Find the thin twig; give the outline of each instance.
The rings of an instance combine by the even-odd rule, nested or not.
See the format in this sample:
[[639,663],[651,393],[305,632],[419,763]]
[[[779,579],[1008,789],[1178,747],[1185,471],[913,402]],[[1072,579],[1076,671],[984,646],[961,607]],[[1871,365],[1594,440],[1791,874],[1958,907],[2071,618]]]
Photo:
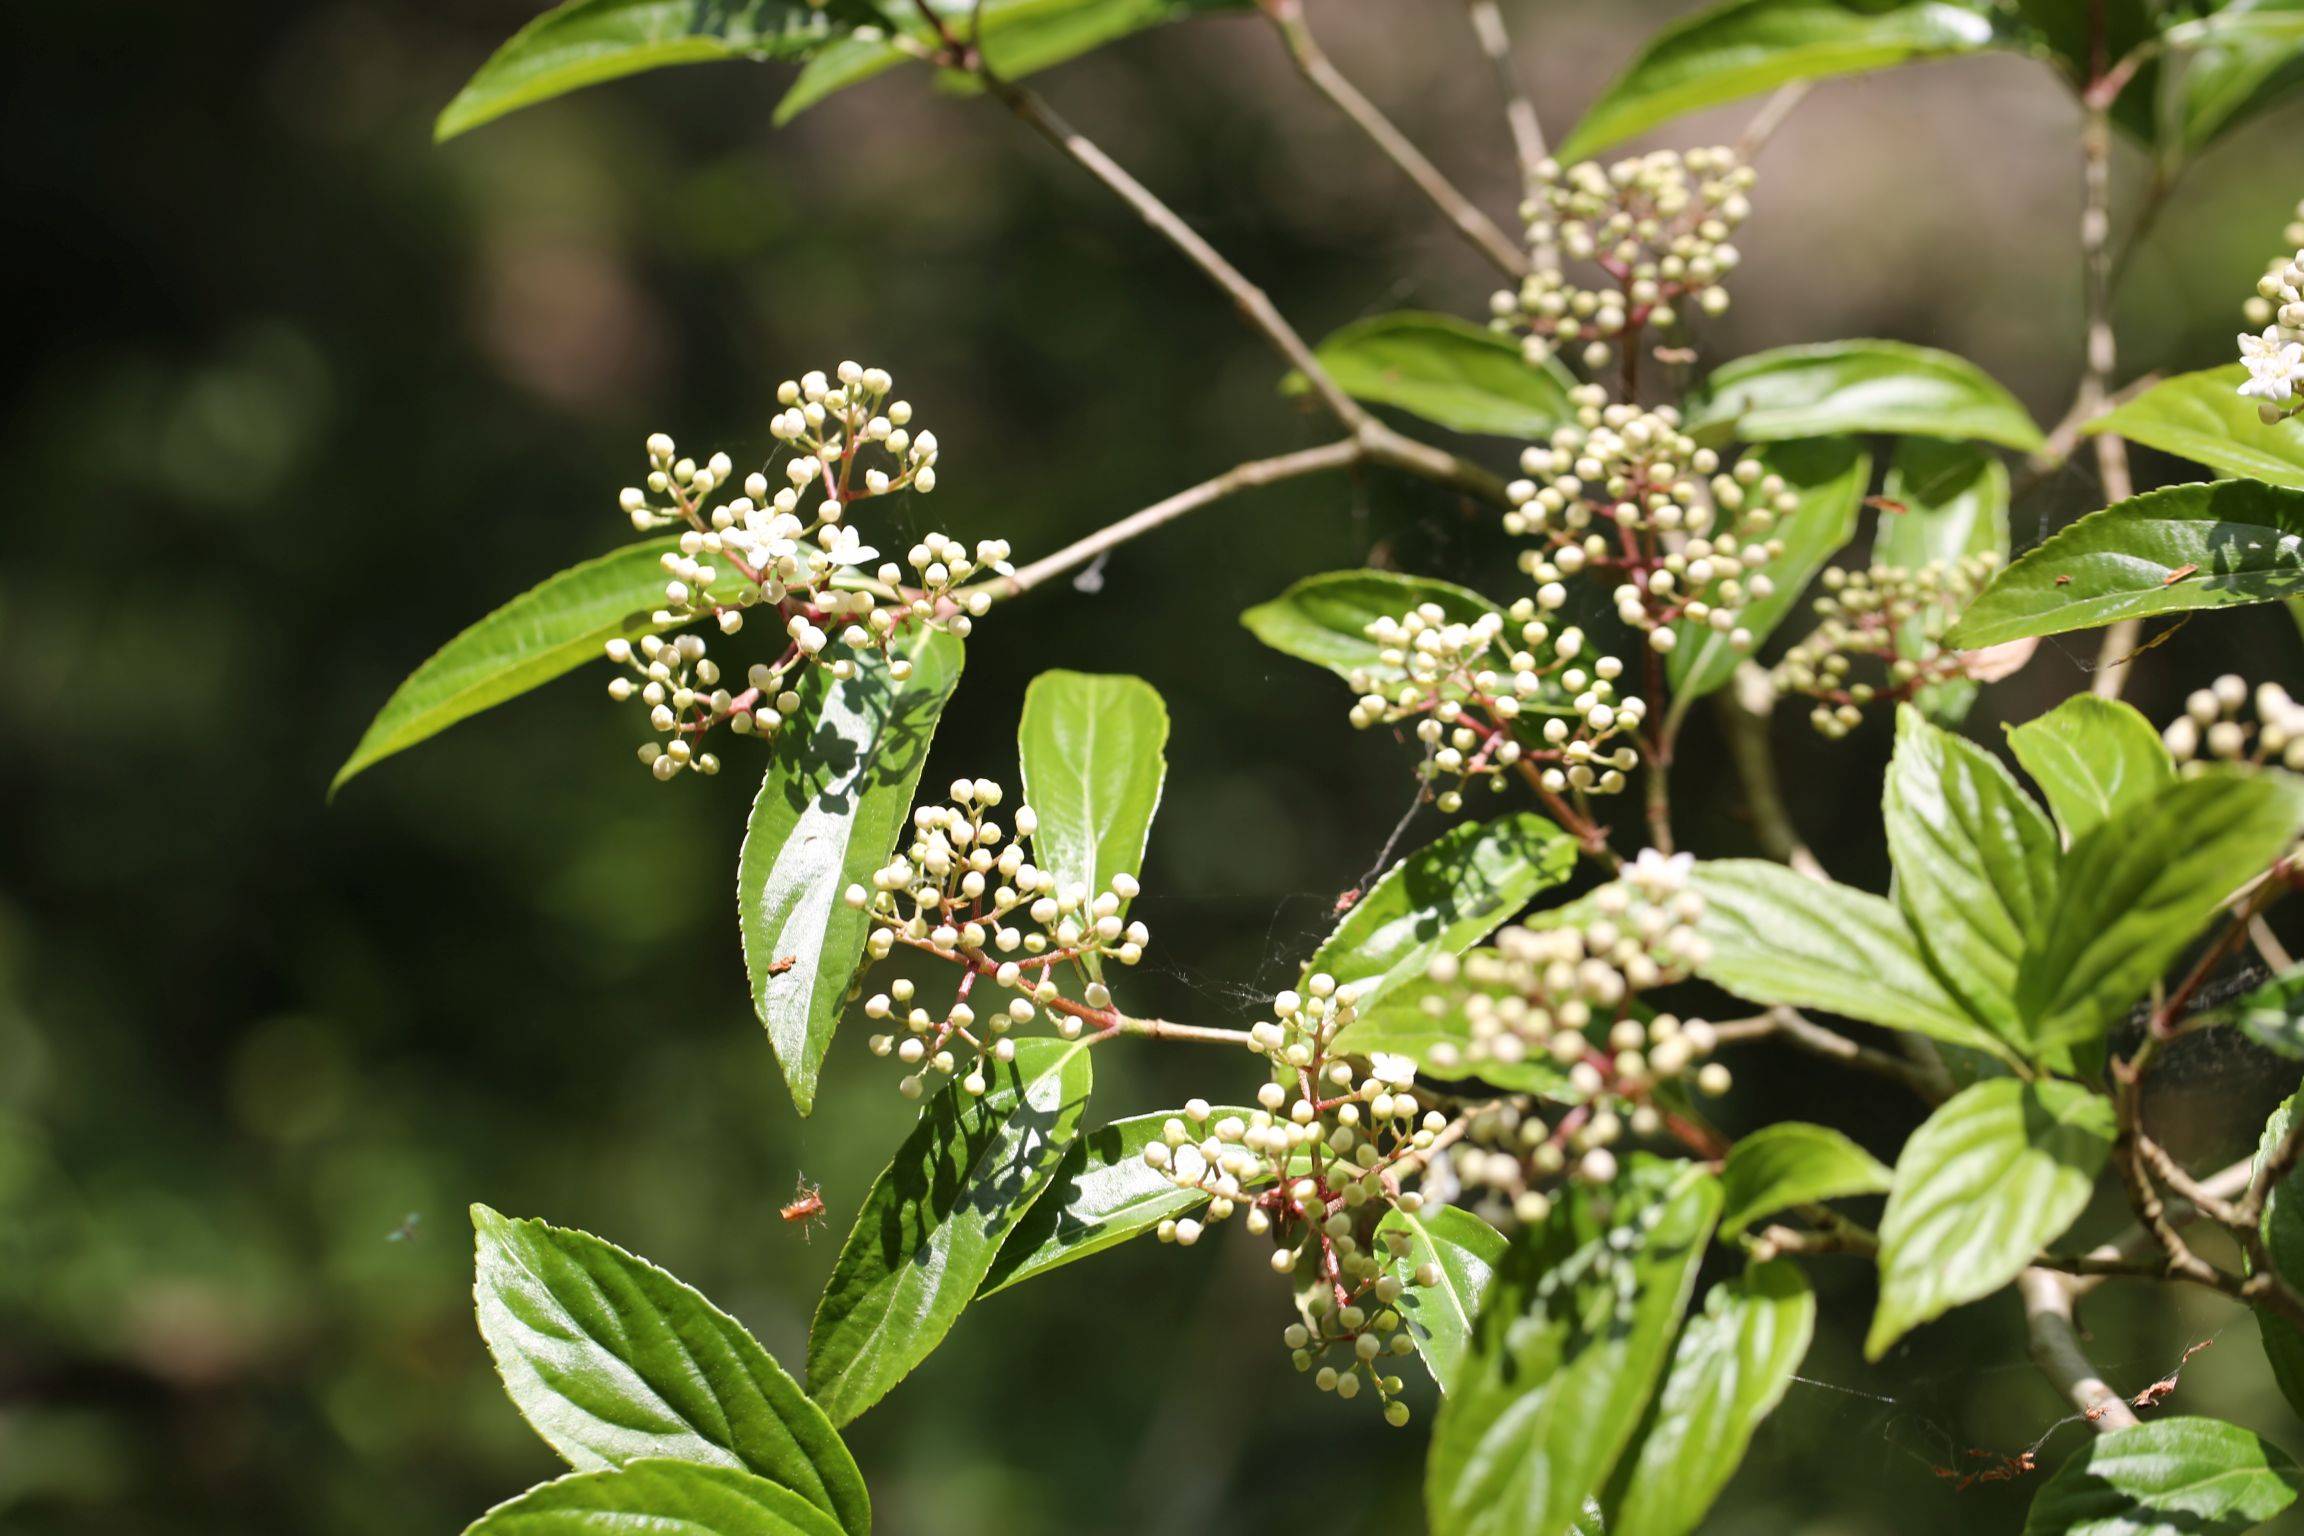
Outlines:
[[1376,145],[1427,196],[1467,241],[1505,274],[1516,279],[1529,272],[1527,254],[1441,172],[1334,64],[1315,38],[1303,16],[1301,0],[1262,0],[1263,8],[1278,29],[1296,65],[1307,81],[1365,132]]
[[1090,561],[1113,548],[1195,510],[1243,491],[1361,463],[1367,452],[1357,440],[1347,439],[1317,447],[1244,463],[1120,519],[1050,555],[1019,568],[1013,575],[990,579],[981,586],[997,600],[1017,596]]
[[[2113,273],[2110,233],[2111,102],[2117,91],[2099,62],[2093,69],[2089,89],[2083,94],[2081,242],[2086,326],[2083,376],[2080,391],[2085,414],[2093,415],[2108,397],[2116,362],[2116,340],[2111,317]],[[2092,690],[2099,697],[2116,699],[2122,694],[2141,630],[2141,620],[2125,619],[2108,626],[2100,643]],[[2112,432],[2095,434],[2095,453],[2103,492],[2109,504],[2125,500],[2134,494],[2125,440]],[[2103,32],[2103,6],[2098,0],[2091,5],[2091,32],[2100,44]]]
[[1781,87],[1771,95],[1748,125],[1735,146],[1736,158],[1748,164],[1755,158],[1809,92],[1812,83],[1808,81],[1793,81]]
[[1756,834],[1766,854],[1812,880],[1827,880],[1828,874],[1796,831],[1781,793],[1768,736],[1768,722],[1776,701],[1775,688],[1766,671],[1750,660],[1740,663],[1729,685],[1716,694],[1716,706],[1732,759],[1741,780]]
[[1538,179],[1539,169],[1549,155],[1536,109],[1513,64],[1510,38],[1496,0],[1468,0],[1468,15],[1478,43],[1494,69],[1501,92],[1524,185]]
[[1923,1070],[1899,1056],[1861,1044],[1811,1020],[1791,1008],[1779,1007],[1752,1018],[1714,1024],[1714,1035],[1721,1045],[1777,1039],[1824,1058],[1859,1068],[1902,1083],[1928,1098],[1934,1087]]

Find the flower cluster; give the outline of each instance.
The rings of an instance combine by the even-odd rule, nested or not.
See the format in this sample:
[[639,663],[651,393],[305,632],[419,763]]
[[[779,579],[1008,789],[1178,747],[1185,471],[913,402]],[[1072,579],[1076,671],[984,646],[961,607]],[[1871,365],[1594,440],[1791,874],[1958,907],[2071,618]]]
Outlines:
[[[1618,793],[1638,753],[1619,739],[1639,726],[1647,712],[1643,700],[1616,694],[1623,663],[1606,655],[1584,664],[1585,636],[1573,626],[1555,634],[1535,601],[1522,600],[1505,613],[1490,611],[1470,621],[1453,620],[1438,603],[1424,603],[1397,618],[1383,617],[1365,628],[1379,648],[1377,667],[1356,669],[1349,680],[1358,697],[1349,716],[1356,729],[1415,720],[1414,732],[1427,751],[1418,770],[1443,813],[1461,809],[1464,789],[1478,779],[1501,791],[1506,774],[1522,764],[1546,793]],[[1544,716],[1532,742],[1523,736],[1524,717],[1539,711]],[[1509,625],[1520,649],[1506,650],[1503,641]]]
[[1189,1246],[1206,1227],[1242,1211],[1247,1231],[1273,1239],[1272,1268],[1298,1284],[1300,1321],[1286,1328],[1284,1340],[1298,1369],[1313,1373],[1319,1387],[1349,1400],[1370,1389],[1394,1426],[1408,1422],[1401,1378],[1385,1369],[1389,1361],[1414,1350],[1399,1303],[1410,1285],[1437,1285],[1437,1269],[1409,1264],[1406,1235],[1378,1226],[1391,1208],[1414,1213],[1424,1198],[1401,1184],[1417,1176],[1448,1135],[1449,1118],[1423,1106],[1414,1089],[1412,1064],[1400,1057],[1350,1058],[1333,1050],[1338,1035],[1356,1016],[1350,992],[1322,973],[1274,1000],[1273,1016],[1251,1029],[1251,1047],[1271,1061],[1274,1077],[1259,1090],[1257,1109],[1221,1112],[1196,1099],[1143,1151],[1144,1162],[1179,1186],[1207,1194],[1203,1215],[1161,1223],[1160,1238]]
[[1010,1032],[1047,1011],[1063,1038],[1077,1038],[1086,1023],[1105,1021],[1112,1000],[1104,983],[1088,979],[1079,1002],[1067,998],[1057,980],[1057,967],[1107,958],[1124,966],[1138,963],[1150,935],[1143,922],[1123,920],[1122,909],[1138,892],[1137,880],[1122,873],[1101,893],[1030,863],[1022,842],[1038,830],[1030,806],[1017,806],[1012,835],[991,817],[1005,797],[1000,785],[985,778],[952,783],[949,803],[916,808],[911,842],[865,884],[851,885],[844,894],[848,906],[867,912],[873,925],[867,947],[872,960],[885,960],[901,945],[961,966],[955,995],[941,1015],[920,1003],[914,983],[902,979],[865,1001],[866,1015],[900,1027],[871,1037],[870,1049],[916,1069],[898,1084],[908,1098],[924,1093],[928,1074],[961,1075],[961,1050],[973,1053],[960,1085],[973,1096],[986,1090],[986,1058],[1004,1063],[1014,1056]]
[[[1966,675],[1960,657],[1940,644],[1959,614],[1999,567],[1999,557],[1986,551],[1949,561],[1931,561],[1916,567],[1877,565],[1858,572],[1829,567],[1819,577],[1825,593],[1813,603],[1820,623],[1788,652],[1773,674],[1779,689],[1815,699],[1810,721],[1826,737],[1843,737],[1860,722],[1863,708],[1877,702],[1909,699],[1929,687]],[[1884,684],[1855,680],[1852,669],[1858,660],[1878,662],[1885,670]]]
[[[2277,764],[2292,770],[2304,770],[2304,707],[2277,683],[2260,683],[2252,692],[2240,676],[2227,674],[2188,696],[2185,714],[2172,721],[2162,734],[2170,751],[2186,774],[2201,772],[2209,761]],[[2246,718],[2247,705],[2253,702],[2254,721]]]
[[737,634],[753,610],[770,609],[783,630],[784,650],[774,661],[750,667],[743,695],[715,691],[717,668],[702,659],[701,642],[684,635],[671,656],[650,636],[636,658],[625,639],[609,643],[610,659],[641,674],[614,680],[610,694],[621,701],[639,689],[656,731],[673,739],[643,749],[642,758],[660,778],[715,761],[694,742],[722,721],[739,733],[772,733],[797,706],[796,680],[812,664],[845,681],[870,657],[880,657],[900,681],[911,664],[889,652],[906,626],[924,625],[962,636],[990,606],[990,593],[965,584],[985,572],[1010,573],[1008,544],[990,539],[969,548],[939,533],[929,533],[899,561],[883,561],[849,519],[858,502],[905,491],[931,492],[939,452],[933,432],[912,430],[910,403],[892,398],[888,373],[844,361],[832,376],[817,371],[781,384],[771,433],[790,453],[777,488],[765,472],[749,473],[739,487],[729,455],[713,452],[700,463],[660,432],[648,438],[645,483],[622,490],[619,503],[638,531],[680,530],[664,555],[663,605],[651,617],[662,628],[709,620],[724,634]]
[[2282,237],[2293,253],[2272,259],[2244,311],[2250,325],[2262,327],[2260,333],[2242,333],[2238,338],[2241,360],[2249,376],[2238,391],[2242,396],[2258,400],[2259,417],[2268,425],[2304,407],[2295,397],[2300,384],[2304,384],[2304,202]]
[[1430,1055],[1435,1070],[1476,1074],[1488,1067],[1510,1080],[1531,1066],[1544,1067],[1549,1083],[1537,1096],[1560,1107],[1548,1116],[1534,1100],[1506,1098],[1474,1109],[1450,1165],[1479,1214],[1497,1225],[1540,1222],[1551,1208],[1546,1186],[1565,1176],[1598,1185],[1613,1181],[1619,1168],[1613,1148],[1626,1136],[1653,1138],[1668,1126],[1658,1090],[1686,1080],[1707,1096],[1725,1092],[1731,1081],[1726,1067],[1708,1059],[1717,1041],[1708,1022],[1641,1009],[1637,994],[1685,980],[1709,953],[1698,927],[1705,903],[1688,882],[1693,860],[1646,851],[1592,898],[1592,915],[1576,924],[1544,929],[1506,927],[1490,948],[1436,961],[1417,1005],[1436,1022],[1454,1018],[1462,1041],[1437,1044]]
[[[1690,309],[1717,316],[1729,306],[1723,281],[1740,259],[1729,237],[1749,214],[1754,172],[1727,148],[1699,148],[1684,153],[1662,150],[1611,164],[1542,162],[1522,213],[1537,261],[1519,289],[1496,292],[1491,309],[1499,329],[1525,331],[1524,350],[1532,363],[1574,347],[1588,368],[1605,367],[1617,346],[1636,348],[1645,326],[1671,330]],[[1610,279],[1607,287],[1582,287],[1565,273],[1553,253],[1597,266]]]
[[1614,601],[1623,622],[1647,633],[1650,646],[1660,653],[1674,648],[1681,620],[1706,626],[1748,648],[1752,636],[1739,625],[1742,607],[1774,590],[1762,566],[1782,553],[1782,540],[1772,537],[1777,521],[1798,508],[1797,494],[1753,457],[1725,466],[1714,450],[1699,446],[1682,431],[1676,410],[1607,403],[1596,385],[1573,391],[1578,419],[1522,454],[1525,477],[1510,484],[1506,531],[1544,541],[1521,555],[1520,566],[1539,583],[1538,604],[1553,608],[1565,600],[1564,581],[1587,570],[1615,577]]

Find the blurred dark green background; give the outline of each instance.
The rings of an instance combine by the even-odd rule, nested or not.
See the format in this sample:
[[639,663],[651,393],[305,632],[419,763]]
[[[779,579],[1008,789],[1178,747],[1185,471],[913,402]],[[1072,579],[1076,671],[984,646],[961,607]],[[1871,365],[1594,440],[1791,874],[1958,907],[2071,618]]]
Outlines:
[[[468,1201],[587,1227],[661,1261],[738,1313],[795,1369],[834,1242],[801,1243],[774,1212],[804,1169],[841,1225],[910,1119],[889,1070],[844,1036],[813,1119],[794,1117],[746,998],[730,899],[749,774],[658,786],[631,759],[638,723],[583,673],[376,770],[325,805],[327,780],[391,685],[453,630],[538,577],[620,540],[615,501],[650,430],[757,458],[777,379],[850,356],[890,368],[944,444],[944,488],[897,518],[1038,553],[1239,459],[1320,440],[1226,304],[1097,189],[992,109],[893,75],[772,132],[780,69],[677,70],[535,110],[435,151],[430,114],[532,7],[526,0],[335,0],[321,4],[16,6],[0,19],[12,287],[0,576],[0,1528],[12,1533],[447,1532],[556,1467],[497,1391],[469,1317]],[[1376,559],[1509,592],[1509,558],[1485,519],[1418,485],[1336,478],[1228,503],[1115,555],[1094,595],[1059,585],[984,622],[928,772],[1009,775],[1021,687],[1050,665],[1140,671],[1173,706],[1173,766],[1139,909],[1155,930],[1140,1009],[1234,1023],[1288,973],[1407,803],[1402,754],[1347,729],[1341,685],[1259,650],[1234,617],[1302,573]],[[853,1437],[890,1533],[1248,1533],[1314,1505],[1332,1533],[1416,1529],[1423,1423],[1403,1434],[1294,1380],[1276,1339],[1289,1310],[1248,1241],[1120,1251],[985,1304]],[[1771,146],[1719,355],[1834,335],[1890,335],[1966,352],[2053,419],[2077,369],[2075,110],[2042,67],[1991,57],[1822,88]],[[1228,19],[1143,38],[1048,78],[1047,92],[1230,252],[1310,332],[1408,305],[1480,314],[1489,284],[1444,228],[1289,72],[1258,22]],[[1835,1322],[1797,1387],[1715,1519],[1723,1532],[2013,1529],[2032,1485],[1956,1493],[1930,1467],[2030,1443],[2062,1410],[2027,1364],[2011,1298],[1965,1311],[1870,1370],[1855,1355],[1869,1283],[1846,1265],[1822,1271]],[[2213,365],[2304,181],[2292,112],[2258,122],[2200,168],[2145,249],[2123,305],[2124,368]],[[1508,142],[1457,7],[1439,0],[1325,0],[1312,13],[1343,63],[1500,213],[1510,204]],[[2228,1308],[2111,1289],[2090,1310],[2112,1379],[2141,1386],[2209,1336],[2175,1401],[2304,1444]],[[1797,814],[1835,872],[1880,889],[1879,728],[1828,750],[1788,711],[1777,725]],[[1512,7],[1548,125],[1557,133],[1672,4],[1556,0]],[[1734,1127],[1795,1111],[1894,1151],[1915,1106],[1794,1059],[1758,1053],[1723,1116]],[[2222,1049],[2192,1058],[2159,1114],[2203,1165],[2241,1154],[2292,1073]],[[2229,664],[2292,681],[2301,651],[2282,618],[2208,617],[2144,659],[2137,695],[2157,712]],[[1126,1046],[1099,1069],[1099,1112],[1117,1115],[1246,1081],[1232,1057]],[[2094,642],[2053,644],[1976,717],[1984,738],[2084,683]],[[1750,851],[1703,733],[1683,757],[1696,847]],[[2020,545],[2092,502],[2077,469],[2017,509]]]

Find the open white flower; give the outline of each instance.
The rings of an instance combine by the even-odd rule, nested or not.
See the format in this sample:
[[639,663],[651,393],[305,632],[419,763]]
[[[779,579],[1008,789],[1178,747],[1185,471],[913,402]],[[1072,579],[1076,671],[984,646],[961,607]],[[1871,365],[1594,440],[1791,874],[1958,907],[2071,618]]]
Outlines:
[[834,567],[860,567],[878,558],[879,553],[875,548],[862,544],[860,533],[852,526],[842,525],[826,530],[819,538],[826,557]]
[[2250,376],[2238,389],[2239,395],[2275,402],[2285,402],[2293,395],[2299,376],[2304,376],[2304,344],[2285,340],[2279,327],[2267,327],[2260,335],[2242,334],[2238,337],[2241,359]]

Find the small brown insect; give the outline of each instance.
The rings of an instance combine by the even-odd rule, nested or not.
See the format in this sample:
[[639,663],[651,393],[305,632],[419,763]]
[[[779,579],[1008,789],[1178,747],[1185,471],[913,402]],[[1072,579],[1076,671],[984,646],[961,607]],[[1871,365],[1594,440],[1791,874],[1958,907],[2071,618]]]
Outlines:
[[2199,568],[2195,563],[2186,563],[2170,572],[2163,580],[2163,586],[2171,586],[2198,572]]
[[790,970],[797,964],[797,955],[788,955],[779,958],[771,963],[767,969],[767,975],[780,975]]
[[2067,573],[2056,576],[2054,582],[2054,586],[2061,587],[2069,585],[2073,580],[2073,576]]
[[785,1223],[798,1225],[805,1240],[810,1240],[813,1226],[825,1218],[825,1205],[818,1186],[808,1182],[803,1174],[797,1177],[794,1198],[780,1207],[780,1216]]
[[1347,912],[1360,901],[1363,893],[1359,887],[1355,887],[1340,894],[1336,900],[1331,912],[1331,916],[1339,916]]
[[1910,509],[1907,503],[1882,495],[1866,497],[1864,504],[1877,511],[1899,515],[1908,513]]

